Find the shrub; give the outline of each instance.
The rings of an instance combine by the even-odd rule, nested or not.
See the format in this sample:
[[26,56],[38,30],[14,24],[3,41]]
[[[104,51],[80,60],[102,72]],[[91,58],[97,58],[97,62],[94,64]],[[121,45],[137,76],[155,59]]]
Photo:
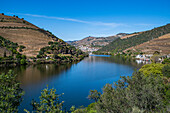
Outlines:
[[153,63],[151,64],[147,64],[143,66],[142,67],[139,71],[141,72],[146,76],[148,76],[152,74],[153,76],[157,76],[158,75],[163,76],[162,72],[162,68],[165,66],[162,64],[157,64]]
[[135,73],[134,73],[132,77],[122,77],[122,79],[112,85],[113,84],[107,84],[103,89],[103,93],[100,97],[100,98],[96,104],[96,108],[97,112],[104,113],[109,113],[107,112],[114,113],[120,113],[131,112],[135,109],[133,108],[137,106],[138,110],[141,110],[145,112],[166,112],[165,106],[166,108],[166,106],[164,102],[165,98],[164,99],[165,91],[165,86],[163,85],[163,81],[162,77],[158,76],[157,76],[156,80],[154,76],[143,76],[143,74],[139,72]]
[[37,55],[37,58],[42,58],[42,56],[41,55]]
[[26,59],[21,59],[20,62],[21,65],[25,65],[26,63]]
[[51,41],[49,41],[48,44],[51,45],[54,43]]
[[15,76],[12,70],[11,70],[6,74],[4,74],[4,73],[0,75],[0,88],[1,86],[0,91],[0,112],[3,113],[11,113],[16,112],[19,110],[17,109],[20,104],[22,100],[22,98],[20,97],[22,97],[24,93],[20,87],[20,83],[16,80],[16,74]]
[[[59,97],[63,94],[58,95],[57,93],[56,95],[56,89],[48,89],[48,87],[41,92],[41,96],[39,97],[40,101],[41,102],[37,102],[33,100],[31,104],[32,104],[33,108],[37,113],[42,113],[40,112],[45,113],[43,112],[50,113],[63,113],[62,108],[64,101],[60,102],[59,99]],[[29,112],[26,110],[25,110],[25,111]]]
[[170,63],[169,65],[165,65],[162,69],[162,71],[163,75],[169,78],[170,76]]

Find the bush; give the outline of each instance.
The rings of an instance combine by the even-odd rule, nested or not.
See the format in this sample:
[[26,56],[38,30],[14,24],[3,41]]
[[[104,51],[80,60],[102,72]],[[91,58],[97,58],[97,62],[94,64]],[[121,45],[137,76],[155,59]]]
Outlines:
[[42,58],[42,56],[41,55],[37,55],[37,58]]
[[164,76],[169,78],[170,76],[170,63],[169,65],[165,65],[162,69],[162,72]]
[[97,112],[104,113],[109,113],[107,112],[114,113],[129,113],[133,111],[135,107],[139,109],[137,110],[141,110],[145,112],[166,112],[165,106],[166,108],[166,106],[164,102],[165,100],[165,86],[164,86],[162,77],[158,76],[157,76],[156,80],[154,76],[143,76],[143,74],[139,72],[135,73],[134,73],[132,77],[122,77],[122,79],[112,85],[113,84],[107,84],[103,89],[103,93],[100,97],[100,98],[96,104],[96,108]]
[[20,62],[21,65],[25,65],[26,63],[26,59],[21,59]]
[[43,51],[39,51],[39,55],[43,55],[45,53]]
[[143,73],[145,76],[148,76],[152,74],[154,76],[158,76],[156,75],[163,76],[162,72],[162,68],[165,66],[162,64],[157,64],[153,63],[151,64],[147,64],[143,66],[142,67],[139,71]]
[[22,55],[21,57],[22,59],[26,59],[26,55]]
[[48,87],[41,92],[41,96],[38,98],[40,98],[40,102],[39,103],[33,100],[31,104],[32,104],[33,108],[36,112],[41,113],[41,112],[44,113],[44,112],[49,113],[63,113],[62,108],[64,101],[60,102],[59,99],[59,97],[63,94],[58,95],[57,93],[56,95],[56,89],[48,89]]
[[22,52],[22,49],[20,47],[19,52]]
[[20,104],[22,100],[22,98],[20,97],[22,97],[24,93],[20,87],[20,83],[16,80],[16,74],[15,76],[12,70],[11,70],[6,74],[4,74],[4,73],[0,75],[0,88],[1,86],[0,91],[0,112],[3,113],[11,113],[16,112],[19,110],[17,109]]
[[54,43],[51,41],[49,41],[48,44],[51,45]]
[[170,58],[165,58],[163,62],[161,63],[166,64],[170,64]]

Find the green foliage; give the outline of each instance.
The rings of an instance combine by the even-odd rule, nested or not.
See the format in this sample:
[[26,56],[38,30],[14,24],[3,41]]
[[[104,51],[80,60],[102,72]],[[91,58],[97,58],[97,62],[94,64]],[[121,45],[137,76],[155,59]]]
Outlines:
[[101,93],[96,90],[90,90],[90,95],[87,97],[90,98],[88,99],[95,100],[96,103],[100,97]]
[[[58,39],[59,40],[55,40],[53,43],[52,41],[48,42],[49,46],[41,48],[39,52],[39,56],[38,54],[37,58],[45,58],[47,54],[52,54],[53,58],[53,60],[57,60],[58,59],[62,61],[63,63],[65,62],[69,62],[74,61],[69,59],[73,59],[73,56],[76,56],[76,60],[80,60],[84,58],[86,55],[85,53],[80,50],[75,48],[75,47],[70,45],[66,43],[62,40]],[[62,54],[60,57],[59,54]]]
[[[0,36],[0,47],[4,47],[11,51],[13,54],[16,54],[17,48],[19,47],[17,43],[14,43]],[[4,54],[4,57],[6,57],[6,51]]]
[[41,61],[39,59],[35,62],[37,62],[37,64],[41,64]]
[[41,55],[37,55],[37,58],[42,58],[42,56]]
[[122,79],[112,85],[113,84],[107,84],[103,89],[103,93],[100,98],[96,104],[96,108],[97,112],[104,113],[109,113],[107,112],[114,113],[122,113],[136,111],[136,107],[138,111],[151,112],[161,112],[166,111],[165,107],[166,107],[164,102],[165,98],[164,96],[165,94],[165,86],[164,86],[162,77],[158,76],[155,80],[155,77],[153,76],[143,76],[143,74],[139,72],[137,72],[131,77],[122,77]]
[[27,48],[25,46],[21,45],[18,47],[22,49]]
[[44,52],[43,51],[39,51],[39,55],[43,55]]
[[21,55],[22,60],[23,59],[26,59],[26,55]]
[[16,57],[17,59],[21,59],[22,57],[23,56],[19,53],[17,53]]
[[162,72],[164,76],[169,78],[170,76],[170,64],[167,65],[166,65],[162,68]]
[[138,45],[151,40],[159,37],[168,33],[170,33],[170,24],[167,24],[167,25],[156,28],[153,29],[139,34],[140,35],[136,35],[129,38],[123,39],[118,38],[118,39],[115,40],[109,44],[98,50],[98,51],[103,52],[105,52],[117,50],[117,52],[119,52],[131,47]]
[[26,59],[21,59],[20,62],[21,65],[23,65],[27,64]]
[[16,80],[16,76],[12,71],[11,69],[7,74],[4,74],[4,73],[0,75],[0,88],[1,86],[0,91],[0,112],[3,113],[9,113],[16,112],[18,111],[18,107],[20,104],[22,100],[22,98],[20,97],[22,97],[24,93],[20,87],[20,83]]
[[92,103],[89,105],[87,106],[89,107],[76,109],[75,108],[73,105],[70,110],[71,112],[72,113],[97,113],[97,110],[96,112],[95,107],[96,103]]
[[19,51],[20,52],[24,51],[20,48]]
[[165,58],[163,62],[161,63],[166,64],[170,64],[170,58]]
[[54,43],[51,41],[49,41],[48,44],[51,45]]
[[152,74],[152,76],[158,76],[156,75],[163,76],[162,72],[162,68],[165,66],[162,64],[156,63],[158,64],[153,63],[151,64],[147,64],[143,66],[142,67],[139,71],[141,72],[146,76],[148,76]]
[[59,101],[59,97],[63,94],[58,95],[57,93],[56,95],[56,89],[48,89],[48,87],[46,88],[41,92],[41,96],[38,98],[40,98],[40,102],[37,102],[33,100],[32,103],[33,108],[35,111],[35,112],[39,113],[43,112],[50,113],[62,113],[63,111],[62,112],[62,107],[64,102],[63,101],[61,102]]

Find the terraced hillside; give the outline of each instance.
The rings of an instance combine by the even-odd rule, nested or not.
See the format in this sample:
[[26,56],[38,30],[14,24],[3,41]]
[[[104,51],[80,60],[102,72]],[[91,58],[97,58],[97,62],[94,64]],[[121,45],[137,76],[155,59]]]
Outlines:
[[[40,28],[28,22],[27,21],[16,16],[10,17],[12,16],[7,16],[0,14],[0,36],[1,36],[6,39],[18,44],[19,46],[23,44],[24,48],[20,53],[25,55],[29,57],[34,57],[38,55],[39,55],[40,49],[46,47],[50,47],[49,42],[57,42],[58,47],[59,48],[47,53],[52,54],[54,54],[54,52],[59,54],[69,54],[73,55],[76,54],[76,49],[65,42],[54,35],[50,32]],[[79,54],[84,54],[81,52],[79,52]],[[3,49],[4,51],[4,48]]]
[[146,42],[136,46],[129,48],[124,51],[125,53],[127,50],[131,50],[135,51],[139,50],[144,53],[151,54],[152,54],[156,51],[160,52],[162,54],[170,54],[170,33],[166,34],[150,41]]
[[[154,29],[139,33],[138,35],[132,35],[131,37],[120,39],[122,38],[119,38],[115,40],[109,44],[98,50],[97,52],[108,52],[119,51],[119,52],[127,49],[141,44],[147,42],[151,40],[156,39],[159,37],[164,35],[170,33],[170,24],[169,24],[156,28],[154,28]],[[160,47],[158,46],[157,46],[158,48]],[[170,51],[169,52],[170,54]]]

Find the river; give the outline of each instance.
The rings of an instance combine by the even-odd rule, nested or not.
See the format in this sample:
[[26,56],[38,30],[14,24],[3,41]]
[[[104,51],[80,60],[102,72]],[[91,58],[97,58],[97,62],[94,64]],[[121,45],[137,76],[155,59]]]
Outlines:
[[64,94],[59,100],[64,101],[64,105],[63,107],[68,110],[73,104],[77,107],[82,106],[88,106],[92,101],[87,99],[87,97],[89,93],[89,91],[95,89],[99,91],[102,91],[102,87],[107,83],[112,83],[120,79],[120,76],[131,76],[135,69],[138,69],[142,64],[140,65],[135,62],[129,60],[125,60],[120,58],[115,57],[111,57],[108,55],[93,55],[88,57],[77,63],[68,64],[62,65],[49,64],[35,65],[23,66],[12,68],[0,68],[0,72],[6,72],[10,69],[14,70],[14,72],[18,75],[18,79],[21,83],[21,88],[25,91],[25,95],[23,97],[23,101],[19,107],[19,112],[22,113],[24,108],[30,111],[33,109],[30,105],[32,99],[39,100],[38,98],[40,95],[42,90],[48,85],[49,88],[54,88],[57,90],[57,94],[65,93]]

